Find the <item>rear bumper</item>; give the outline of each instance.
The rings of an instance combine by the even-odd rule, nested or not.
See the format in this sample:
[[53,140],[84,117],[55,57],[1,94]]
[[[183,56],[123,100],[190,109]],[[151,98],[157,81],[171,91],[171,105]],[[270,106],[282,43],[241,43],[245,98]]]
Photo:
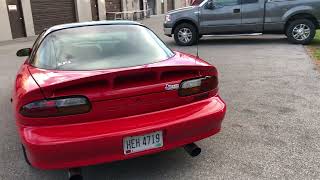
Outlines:
[[[130,117],[80,124],[63,125],[59,126],[33,127],[19,127],[22,142],[26,148],[28,158],[33,166],[42,169],[60,169],[85,166],[127,159],[163,151],[179,147],[205,138],[220,132],[221,124],[226,112],[226,106],[219,96],[200,101],[187,105],[162,111]],[[147,134],[151,132],[159,131],[163,131],[164,146],[160,148],[128,155],[124,155],[123,148],[123,137]]]

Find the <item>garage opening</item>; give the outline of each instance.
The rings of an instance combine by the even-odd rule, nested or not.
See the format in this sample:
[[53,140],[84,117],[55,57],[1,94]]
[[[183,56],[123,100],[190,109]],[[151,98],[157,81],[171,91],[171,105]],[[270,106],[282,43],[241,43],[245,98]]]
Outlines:
[[40,34],[44,29],[51,27],[55,25],[69,23],[75,22],[77,21],[76,17],[75,4],[74,0],[31,0],[31,6],[33,17],[35,32],[36,34]]

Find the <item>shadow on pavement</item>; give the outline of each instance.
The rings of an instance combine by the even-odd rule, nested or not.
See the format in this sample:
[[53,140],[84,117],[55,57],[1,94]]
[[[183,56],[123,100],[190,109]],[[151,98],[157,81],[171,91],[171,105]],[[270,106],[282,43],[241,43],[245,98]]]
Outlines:
[[169,179],[177,172],[182,170],[188,163],[189,165],[192,160],[181,148],[173,150],[147,156],[140,157],[123,161],[121,161],[105,164],[93,166],[88,167],[84,169],[84,178],[87,179],[103,180],[108,179]]
[[[253,37],[255,38],[249,37],[237,37],[233,38],[227,37],[228,38],[205,37],[199,40],[199,46],[206,45],[216,46],[231,45],[251,45],[270,44],[289,44],[289,43],[285,37],[282,36],[278,38],[268,38],[260,37],[262,38]],[[176,44],[172,38],[172,41],[167,41],[165,42],[169,45],[176,45]]]

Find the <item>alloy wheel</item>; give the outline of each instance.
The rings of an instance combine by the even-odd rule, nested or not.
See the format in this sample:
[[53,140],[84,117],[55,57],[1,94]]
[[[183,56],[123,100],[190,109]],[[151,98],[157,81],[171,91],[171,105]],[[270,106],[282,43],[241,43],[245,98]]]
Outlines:
[[292,34],[294,38],[295,39],[299,41],[303,41],[309,38],[310,34],[311,34],[311,30],[309,26],[305,24],[299,24],[295,26],[292,32]]
[[179,30],[178,34],[178,38],[181,42],[185,43],[189,43],[192,39],[192,31],[188,28],[183,28]]

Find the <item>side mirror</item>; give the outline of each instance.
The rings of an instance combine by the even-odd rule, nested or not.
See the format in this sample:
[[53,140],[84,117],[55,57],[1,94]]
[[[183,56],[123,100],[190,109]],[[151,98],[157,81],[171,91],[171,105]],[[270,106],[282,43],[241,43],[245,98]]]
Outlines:
[[29,56],[31,55],[32,49],[30,48],[26,48],[18,50],[16,54],[18,57],[22,57]]
[[208,0],[208,1],[205,7],[208,9],[214,9],[215,8],[215,4],[214,0]]

